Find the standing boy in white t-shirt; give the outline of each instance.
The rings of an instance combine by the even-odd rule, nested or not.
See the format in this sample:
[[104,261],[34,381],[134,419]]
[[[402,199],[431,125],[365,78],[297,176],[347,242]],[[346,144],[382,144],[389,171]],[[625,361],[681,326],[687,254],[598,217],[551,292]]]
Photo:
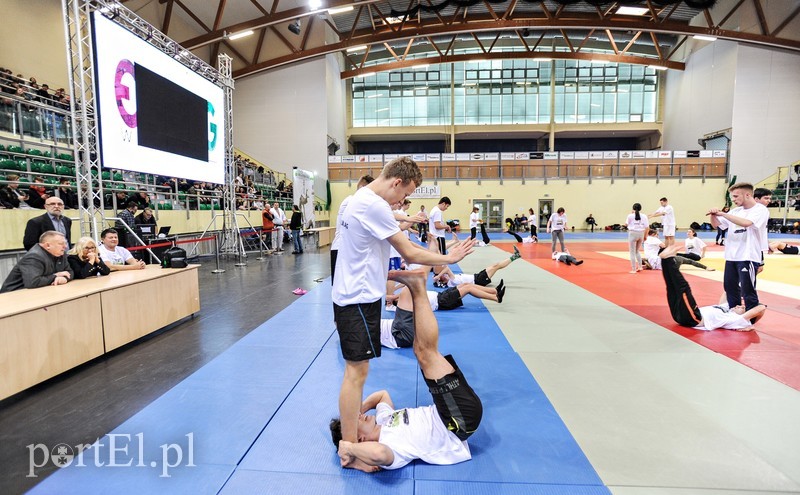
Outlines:
[[451,204],[451,200],[445,196],[440,199],[436,207],[432,208],[429,218],[429,237],[431,237],[430,246],[430,250],[442,254],[447,254],[446,239],[446,233],[451,231],[451,227],[444,222],[442,213],[448,209]]
[[724,289],[726,293],[729,307],[734,308],[744,299],[746,309],[751,310],[760,304],[756,290],[756,277],[762,258],[763,235],[766,235],[766,227],[769,217],[769,212],[765,206],[754,200],[752,183],[737,183],[729,188],[731,200],[737,207],[726,213],[714,207],[707,213],[710,217],[712,226],[727,231],[725,247],[725,256]]
[[664,244],[667,246],[674,244],[674,241],[676,229],[676,221],[673,207],[669,205],[666,197],[661,197],[660,202],[661,206],[654,213],[650,215],[650,219],[659,217],[663,217],[663,223],[662,221],[664,240]]
[[429,265],[457,263],[473,250],[473,241],[465,241],[454,246],[448,256],[440,255],[415,247],[399,228],[390,206],[400,203],[422,183],[422,176],[417,164],[408,157],[400,157],[388,163],[375,181],[357,191],[351,198],[339,217],[340,242],[336,264],[336,274],[331,293],[334,306],[334,315],[345,365],[344,375],[339,398],[339,408],[344,439],[355,443],[364,383],[369,369],[369,359],[380,356],[380,335],[381,299],[385,294],[388,275],[389,245],[393,246],[408,263],[414,262]]

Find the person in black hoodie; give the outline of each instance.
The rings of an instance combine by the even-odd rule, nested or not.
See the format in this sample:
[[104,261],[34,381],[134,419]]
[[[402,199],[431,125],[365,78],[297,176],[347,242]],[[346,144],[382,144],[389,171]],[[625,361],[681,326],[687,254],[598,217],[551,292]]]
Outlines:
[[290,221],[290,229],[292,232],[294,247],[292,254],[303,254],[303,249],[302,242],[300,237],[302,233],[302,215],[297,205],[292,205],[292,213]]

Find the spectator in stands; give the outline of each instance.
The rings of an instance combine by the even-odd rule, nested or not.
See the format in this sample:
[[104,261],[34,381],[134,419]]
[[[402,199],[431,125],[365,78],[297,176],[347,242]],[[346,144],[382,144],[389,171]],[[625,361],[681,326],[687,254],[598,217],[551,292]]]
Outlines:
[[140,214],[135,217],[134,222],[135,226],[148,225],[153,225],[153,231],[155,232],[157,224],[156,220],[150,207],[145,207]]
[[20,195],[17,190],[19,185],[18,181],[19,176],[15,174],[10,174],[6,177],[9,182],[10,183],[0,186],[0,203],[5,208],[20,208],[21,196],[27,199],[27,195]]
[[108,275],[111,271],[102,259],[97,251],[97,246],[91,237],[81,237],[68,253],[68,261],[76,279],[81,279]]
[[137,192],[133,194],[127,199],[126,204],[132,202],[136,203],[136,204],[139,209],[143,209],[149,206],[150,200],[146,189],[142,188]]
[[45,201],[51,196],[44,185],[44,180],[41,176],[34,177],[34,183],[29,188],[28,194],[29,198],[27,202],[32,207],[38,209],[44,209]]
[[74,276],[65,255],[68,246],[67,241],[63,234],[52,230],[43,233],[38,240],[38,244],[34,245],[19,261],[11,271],[0,289],[0,293],[10,292],[24,288],[29,289],[43,287],[49,285],[62,285],[68,283]]
[[303,254],[303,248],[301,239],[302,229],[302,214],[297,205],[292,205],[292,214],[289,226],[292,233],[294,248],[293,254]]
[[67,178],[61,178],[60,181],[60,185],[57,191],[57,195],[64,202],[65,208],[70,209],[78,209],[78,198],[76,193],[70,186],[71,181]]
[[137,203],[133,201],[131,201],[126,204],[126,209],[119,212],[119,220],[116,221],[115,227],[119,233],[123,233],[118,243],[124,247],[126,247],[132,244],[127,242],[127,237],[126,233],[131,232],[135,224],[135,215],[138,208]]
[[102,245],[98,246],[100,255],[111,271],[118,271],[143,269],[147,266],[143,261],[135,259],[127,249],[119,246],[118,231],[112,228],[104,230],[101,234]]
[[46,210],[46,214],[32,218],[27,222],[23,239],[23,245],[25,250],[29,250],[33,248],[45,232],[54,231],[61,233],[65,237],[68,248],[70,243],[71,221],[69,218],[63,216],[64,203],[59,197],[49,197],[44,204]]
[[37,90],[37,95],[42,103],[47,104],[52,104],[52,102],[48,84],[42,84],[38,91]]

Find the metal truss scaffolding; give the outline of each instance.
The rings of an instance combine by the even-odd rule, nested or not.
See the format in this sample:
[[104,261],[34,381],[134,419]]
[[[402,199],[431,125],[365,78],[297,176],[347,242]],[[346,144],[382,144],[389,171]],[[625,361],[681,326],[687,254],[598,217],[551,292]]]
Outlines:
[[235,201],[233,184],[236,176],[233,160],[232,115],[232,96],[233,82],[229,56],[225,62],[220,57],[220,67],[224,73],[210,66],[115,0],[62,0],[62,4],[71,96],[71,118],[74,131],[73,139],[76,167],[76,178],[79,206],[81,236],[90,236],[97,239],[106,219],[103,217],[104,202],[98,127],[96,109],[94,52],[91,21],[91,14],[96,11],[110,19],[193,71],[225,90],[225,134],[226,138],[225,169],[225,216],[233,220],[225,224],[235,228]]

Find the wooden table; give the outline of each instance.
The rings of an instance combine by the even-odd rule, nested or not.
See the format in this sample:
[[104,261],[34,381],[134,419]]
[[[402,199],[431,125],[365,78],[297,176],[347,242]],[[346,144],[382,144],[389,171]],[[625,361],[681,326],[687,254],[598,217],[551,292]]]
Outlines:
[[318,234],[318,247],[326,246],[331,244],[334,236],[336,228],[334,227],[320,227],[318,228],[307,229],[305,232],[310,232]]
[[62,286],[51,286],[35,289],[24,289],[0,295],[0,375],[0,400],[5,398],[119,347],[192,314],[200,310],[197,264],[183,269],[163,269],[156,265],[148,265],[147,269],[115,272],[108,276],[74,281]]

